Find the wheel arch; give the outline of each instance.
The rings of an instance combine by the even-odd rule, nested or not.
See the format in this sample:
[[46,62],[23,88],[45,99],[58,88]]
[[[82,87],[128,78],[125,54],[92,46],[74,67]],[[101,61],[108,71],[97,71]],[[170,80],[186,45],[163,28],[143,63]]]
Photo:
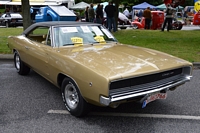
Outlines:
[[69,76],[67,76],[61,73],[59,73],[57,77],[57,85],[61,88],[62,83],[65,78],[69,78]]
[[66,78],[68,78],[72,80],[76,85],[81,95],[84,99],[85,100],[87,101],[85,97],[83,96],[79,86],[75,80],[70,76],[62,73],[59,73],[57,77],[57,84],[59,87],[60,88],[61,88],[63,80]]
[[12,49],[12,50],[13,53],[17,52],[19,55],[19,53],[16,49]]
[[80,91],[79,87],[76,81],[71,77],[65,74],[61,73],[59,73],[57,77],[57,83],[60,88],[62,84],[62,83],[65,78],[68,78],[72,80],[77,86],[79,90]]

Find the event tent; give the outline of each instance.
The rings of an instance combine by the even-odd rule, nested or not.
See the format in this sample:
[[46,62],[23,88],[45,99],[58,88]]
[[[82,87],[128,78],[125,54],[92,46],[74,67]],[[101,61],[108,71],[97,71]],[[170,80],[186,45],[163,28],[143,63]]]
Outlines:
[[153,9],[157,9],[157,7],[149,4],[150,3],[144,2],[138,5],[133,6],[132,9],[147,9],[145,8],[150,7],[151,9],[155,8]]
[[74,5],[75,6],[70,7],[70,9],[75,10],[83,10],[88,6],[89,8],[90,5],[89,4],[84,2],[81,2]]
[[[157,6],[156,5],[157,9],[164,10],[166,9],[166,5],[164,4],[162,4]],[[178,6],[179,9],[183,9],[183,7],[182,6]],[[176,9],[177,9],[177,8],[176,7]]]

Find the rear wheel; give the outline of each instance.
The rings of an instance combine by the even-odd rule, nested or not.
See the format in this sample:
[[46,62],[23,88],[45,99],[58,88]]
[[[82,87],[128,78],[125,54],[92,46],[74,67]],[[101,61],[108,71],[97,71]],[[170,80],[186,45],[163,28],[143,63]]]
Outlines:
[[90,107],[89,103],[86,102],[81,95],[79,90],[77,86],[74,81],[69,78],[65,78],[62,83],[61,89],[62,91],[62,95],[63,101],[67,110],[73,115],[77,117],[80,117],[86,115],[89,111]]
[[181,22],[177,21],[178,22],[175,22],[171,25],[173,25],[173,29],[176,30],[181,30],[183,26]]
[[128,27],[120,27],[120,29],[126,29]]
[[20,57],[17,51],[16,53],[15,51],[14,56],[14,61],[15,67],[17,71],[20,75],[26,75],[30,72],[30,68],[23,62],[22,62]]

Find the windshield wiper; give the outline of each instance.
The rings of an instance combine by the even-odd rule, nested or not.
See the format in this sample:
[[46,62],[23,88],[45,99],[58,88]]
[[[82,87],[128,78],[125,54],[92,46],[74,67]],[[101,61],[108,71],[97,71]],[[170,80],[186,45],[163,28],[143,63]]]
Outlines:
[[72,44],[65,44],[62,46],[74,45],[74,43],[70,43]]

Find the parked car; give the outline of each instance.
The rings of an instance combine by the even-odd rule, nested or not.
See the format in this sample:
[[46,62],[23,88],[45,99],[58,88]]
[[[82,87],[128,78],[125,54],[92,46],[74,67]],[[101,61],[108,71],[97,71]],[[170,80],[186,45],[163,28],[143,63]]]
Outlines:
[[56,86],[61,89],[63,100],[67,110],[73,115],[79,117],[88,113],[91,104],[99,106],[109,106],[114,108],[125,102],[138,101],[145,107],[148,103],[157,99],[165,99],[168,91],[173,90],[191,79],[192,67],[193,67],[191,63],[182,59],[151,49],[128,45],[120,44],[115,38],[105,27],[97,23],[77,22],[54,21],[50,22],[42,22],[33,24],[28,28],[19,36],[8,36],[8,45],[14,54],[14,62],[17,72],[21,75],[27,75],[31,69],[38,73]]
[[23,19],[21,14],[17,13],[5,13],[1,15],[0,20],[0,24],[1,26],[12,27],[23,26]]

